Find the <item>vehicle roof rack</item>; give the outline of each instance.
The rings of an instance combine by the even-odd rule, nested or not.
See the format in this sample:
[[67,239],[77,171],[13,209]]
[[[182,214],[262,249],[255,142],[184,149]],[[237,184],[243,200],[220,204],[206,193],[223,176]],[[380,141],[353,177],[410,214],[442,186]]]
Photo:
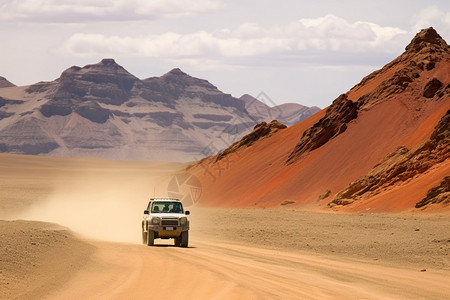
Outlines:
[[180,201],[179,199],[173,198],[150,198],[151,201]]

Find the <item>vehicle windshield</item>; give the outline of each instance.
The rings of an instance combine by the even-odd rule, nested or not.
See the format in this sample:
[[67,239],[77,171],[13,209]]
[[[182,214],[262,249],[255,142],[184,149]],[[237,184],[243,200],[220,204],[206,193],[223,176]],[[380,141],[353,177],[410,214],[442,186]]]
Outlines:
[[154,213],[184,213],[183,210],[182,204],[179,202],[170,202],[164,201],[166,202],[160,202],[156,201],[152,203],[151,212]]

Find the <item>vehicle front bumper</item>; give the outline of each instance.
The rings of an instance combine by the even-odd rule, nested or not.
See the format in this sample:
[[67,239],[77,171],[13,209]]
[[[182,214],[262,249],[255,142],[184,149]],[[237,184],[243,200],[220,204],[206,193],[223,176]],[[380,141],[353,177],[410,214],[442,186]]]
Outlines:
[[189,230],[189,226],[169,226],[153,225],[149,225],[148,228],[149,231],[153,231],[157,233],[157,236],[163,238],[165,237],[170,238],[178,237],[180,236],[182,232],[187,231]]

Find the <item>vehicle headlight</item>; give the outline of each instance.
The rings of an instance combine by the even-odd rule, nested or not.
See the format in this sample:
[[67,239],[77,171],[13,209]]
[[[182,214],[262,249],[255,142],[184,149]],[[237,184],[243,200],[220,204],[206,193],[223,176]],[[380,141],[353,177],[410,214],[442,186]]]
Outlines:
[[187,218],[185,217],[181,217],[180,219],[180,223],[181,225],[185,225],[187,222]]
[[154,225],[156,225],[160,223],[160,218],[158,217],[154,217],[151,219],[151,223]]

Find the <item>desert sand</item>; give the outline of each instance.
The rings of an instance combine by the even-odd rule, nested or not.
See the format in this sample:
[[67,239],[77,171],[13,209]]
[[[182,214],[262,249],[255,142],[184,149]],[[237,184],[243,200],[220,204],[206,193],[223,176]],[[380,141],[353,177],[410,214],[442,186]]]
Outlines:
[[148,198],[154,195],[163,196],[167,189],[167,183],[176,171],[185,168],[180,164],[122,162],[88,159],[62,159],[14,155],[0,155],[0,248],[0,298],[37,299],[71,299],[75,298],[110,299],[138,298],[157,299],[164,297],[171,299],[347,299],[442,299],[450,295],[450,217],[444,214],[343,214],[310,212],[285,208],[262,209],[222,209],[191,206],[191,230],[190,247],[185,249],[172,246],[172,242],[157,240],[157,247],[150,247],[140,244],[140,220]]

